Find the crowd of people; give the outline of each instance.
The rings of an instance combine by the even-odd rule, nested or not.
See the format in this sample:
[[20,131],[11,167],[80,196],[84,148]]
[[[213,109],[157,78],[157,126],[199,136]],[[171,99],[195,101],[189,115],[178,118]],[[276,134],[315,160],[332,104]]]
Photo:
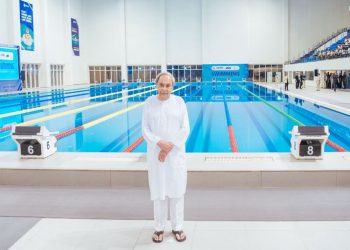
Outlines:
[[328,50],[320,51],[316,52],[315,57],[320,60],[332,59],[336,58],[345,57],[349,55],[350,55],[350,38],[346,38],[348,39],[345,39],[344,43],[339,44],[335,50]]
[[[320,90],[321,86],[323,88],[331,89],[335,91],[337,90],[335,89],[343,89],[347,88],[347,73],[345,72],[340,71],[339,73],[335,72],[327,72],[325,73],[321,76],[315,76],[315,80],[317,85],[317,90]],[[295,78],[294,76],[295,82],[295,88],[297,89],[301,89],[305,87],[305,82],[306,76],[302,73],[296,73]],[[289,87],[289,80],[287,75],[285,75],[283,80],[284,84],[284,90],[287,91],[289,90],[288,85]]]
[[325,75],[325,77],[322,83],[321,83],[325,89],[326,88],[333,89],[335,92],[337,88],[341,88],[345,89],[346,88],[347,76],[346,72],[342,72],[338,73],[340,74],[327,72]]

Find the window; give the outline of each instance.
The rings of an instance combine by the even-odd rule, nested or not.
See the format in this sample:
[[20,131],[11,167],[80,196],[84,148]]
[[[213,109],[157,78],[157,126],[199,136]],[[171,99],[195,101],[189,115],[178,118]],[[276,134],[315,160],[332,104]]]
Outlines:
[[24,73],[23,86],[23,88],[27,89],[34,88],[38,88],[39,86],[39,64],[22,64],[22,70]]
[[51,86],[63,86],[63,65],[53,64],[55,65],[50,65],[51,82]]
[[280,82],[282,79],[283,66],[281,65],[249,65],[249,79],[250,81],[261,82],[276,82],[276,81]]
[[120,82],[122,81],[121,76],[121,66],[108,65],[106,66],[89,66],[89,71],[90,83],[113,82]]
[[156,77],[161,71],[161,66],[159,65],[135,65],[131,66],[128,66],[128,82],[154,82]]
[[173,75],[175,79],[176,82],[199,82],[201,81],[202,73],[202,65],[168,65],[167,67],[167,71]]

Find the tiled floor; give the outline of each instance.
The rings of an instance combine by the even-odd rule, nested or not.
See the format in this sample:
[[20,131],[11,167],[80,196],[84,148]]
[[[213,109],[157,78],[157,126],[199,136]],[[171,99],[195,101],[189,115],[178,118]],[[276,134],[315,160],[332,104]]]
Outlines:
[[43,219],[38,223],[11,247],[10,250],[62,250],[85,249],[89,250],[118,249],[187,249],[210,250],[215,249],[255,250],[348,250],[350,243],[350,222],[346,221],[340,222],[331,221],[325,222],[249,222],[241,221],[209,222],[200,222],[186,221],[184,229],[188,238],[184,243],[178,243],[169,232],[169,228],[162,243],[156,244],[152,242],[151,237],[153,230],[153,221],[91,220],[65,219]]

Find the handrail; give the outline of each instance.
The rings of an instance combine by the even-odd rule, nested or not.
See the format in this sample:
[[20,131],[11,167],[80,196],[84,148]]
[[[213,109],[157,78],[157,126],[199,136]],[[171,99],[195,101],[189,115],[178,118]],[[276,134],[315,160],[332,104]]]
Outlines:
[[[297,59],[289,60],[286,61],[285,64],[292,64],[298,62],[303,63],[303,62],[316,61],[309,58],[302,58],[314,51],[320,48],[330,42],[334,39],[338,37],[340,35],[345,32],[349,32],[350,34],[350,27],[347,27],[340,29],[333,33],[323,40],[315,45],[300,57],[299,55]],[[335,40],[332,44],[336,42]],[[348,55],[344,56],[347,57]]]

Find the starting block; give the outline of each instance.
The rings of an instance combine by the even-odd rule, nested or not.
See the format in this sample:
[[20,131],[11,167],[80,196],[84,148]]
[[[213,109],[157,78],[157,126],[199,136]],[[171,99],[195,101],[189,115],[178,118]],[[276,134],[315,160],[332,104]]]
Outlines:
[[56,144],[57,140],[55,136],[52,136],[57,133],[48,131],[45,126],[14,126],[12,130],[12,137],[17,144],[19,153],[21,158],[45,158],[53,154],[58,150]]
[[297,159],[323,159],[325,144],[328,138],[329,134],[328,126],[294,126],[291,132],[292,136],[291,139],[291,154]]

